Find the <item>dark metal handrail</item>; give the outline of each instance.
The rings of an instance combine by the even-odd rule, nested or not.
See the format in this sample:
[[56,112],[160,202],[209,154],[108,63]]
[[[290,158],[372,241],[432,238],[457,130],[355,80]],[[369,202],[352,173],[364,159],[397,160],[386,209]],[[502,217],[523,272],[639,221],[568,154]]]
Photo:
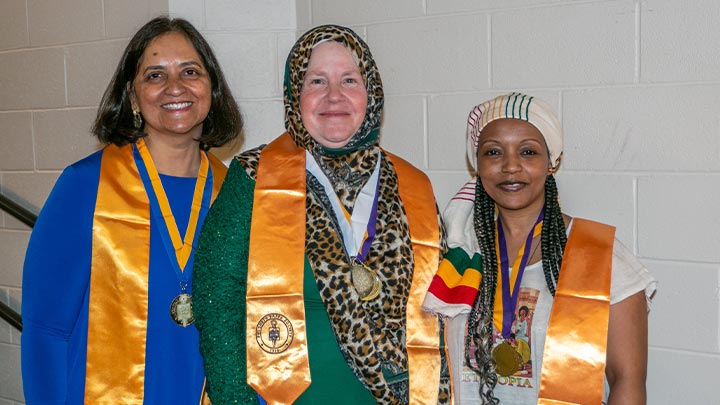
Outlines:
[[[1,193],[0,194],[0,208],[8,213],[15,218],[32,228],[36,222],[37,216]],[[18,331],[22,331],[22,320],[21,315],[5,304],[0,300],[0,317],[18,330]]]
[[22,322],[22,318],[18,313],[8,306],[1,301],[0,302],[0,317],[8,322],[11,326],[15,327],[18,331],[22,332],[23,327]]
[[36,222],[37,216],[1,193],[0,194],[0,209],[2,209],[20,221],[32,228]]

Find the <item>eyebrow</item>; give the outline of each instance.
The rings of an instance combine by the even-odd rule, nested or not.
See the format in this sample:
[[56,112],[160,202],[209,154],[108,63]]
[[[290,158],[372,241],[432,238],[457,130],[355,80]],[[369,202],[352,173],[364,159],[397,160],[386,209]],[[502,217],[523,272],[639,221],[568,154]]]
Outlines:
[[[186,61],[188,62],[183,62],[179,64],[179,68],[184,68],[190,66],[196,66],[202,68],[202,66],[199,62],[195,61]],[[163,65],[153,65],[146,67],[143,71],[143,73],[145,73],[152,70],[165,70],[165,66]]]
[[[487,139],[485,140],[479,140],[478,145],[478,146],[483,145],[488,143],[499,144],[503,143],[499,140],[495,139]],[[536,143],[541,146],[542,146],[544,142],[533,138],[524,138],[519,141],[519,143],[530,142]]]

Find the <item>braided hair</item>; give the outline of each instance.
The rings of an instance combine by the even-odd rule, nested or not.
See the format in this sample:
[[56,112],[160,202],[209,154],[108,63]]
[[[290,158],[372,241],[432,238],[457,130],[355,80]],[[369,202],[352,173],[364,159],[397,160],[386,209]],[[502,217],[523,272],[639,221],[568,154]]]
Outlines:
[[[492,357],[493,341],[493,319],[494,305],[497,283],[497,272],[498,260],[495,247],[495,204],[482,185],[480,177],[477,177],[474,211],[474,227],[482,256],[483,275],[480,287],[468,319],[468,331],[465,341],[465,363],[480,376],[480,393],[481,404],[495,405],[500,403],[493,392],[498,380],[495,361]],[[554,178],[551,173],[545,180],[545,215],[541,235],[542,266],[549,291],[554,297],[563,253],[567,239],[565,225],[559,204],[557,186]],[[476,347],[472,360],[469,348],[472,344]]]

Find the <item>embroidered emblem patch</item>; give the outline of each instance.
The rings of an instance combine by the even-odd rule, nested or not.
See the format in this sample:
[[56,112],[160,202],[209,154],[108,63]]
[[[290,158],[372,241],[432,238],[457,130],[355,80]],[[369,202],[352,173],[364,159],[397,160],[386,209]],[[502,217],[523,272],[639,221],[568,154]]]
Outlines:
[[282,314],[274,313],[270,313],[261,318],[256,327],[256,339],[259,345],[265,352],[273,354],[281,353],[287,350],[293,341],[294,333],[292,325],[289,319]]

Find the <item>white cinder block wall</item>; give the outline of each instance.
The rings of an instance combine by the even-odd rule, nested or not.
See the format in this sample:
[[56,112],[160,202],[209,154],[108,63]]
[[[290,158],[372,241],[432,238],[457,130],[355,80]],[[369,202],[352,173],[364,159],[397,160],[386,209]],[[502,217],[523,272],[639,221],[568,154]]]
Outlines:
[[[621,240],[636,252],[661,282],[650,318],[649,404],[708,404],[720,401],[713,380],[720,362],[718,273],[720,269],[720,116],[715,111],[720,105],[720,29],[720,4],[712,0],[580,1],[542,0],[271,0],[262,2],[247,0],[54,0],[4,0],[0,4],[0,189],[37,213],[62,168],[99,147],[88,134],[99,98],[130,35],[151,16],[165,12],[189,19],[205,34],[217,53],[247,122],[244,142],[217,152],[226,159],[238,151],[267,142],[282,132],[282,70],[286,55],[298,33],[315,24],[337,23],[351,26],[368,40],[385,82],[386,104],[382,141],[386,148],[407,158],[430,175],[441,208],[469,177],[464,158],[465,121],[472,106],[499,93],[518,90],[536,94],[558,108],[566,134],[564,163],[558,177],[564,209],[569,213],[615,224]],[[29,230],[3,213],[0,222],[0,300],[20,309],[22,263]],[[19,334],[0,321],[0,405],[19,404],[23,402],[19,368]]]

